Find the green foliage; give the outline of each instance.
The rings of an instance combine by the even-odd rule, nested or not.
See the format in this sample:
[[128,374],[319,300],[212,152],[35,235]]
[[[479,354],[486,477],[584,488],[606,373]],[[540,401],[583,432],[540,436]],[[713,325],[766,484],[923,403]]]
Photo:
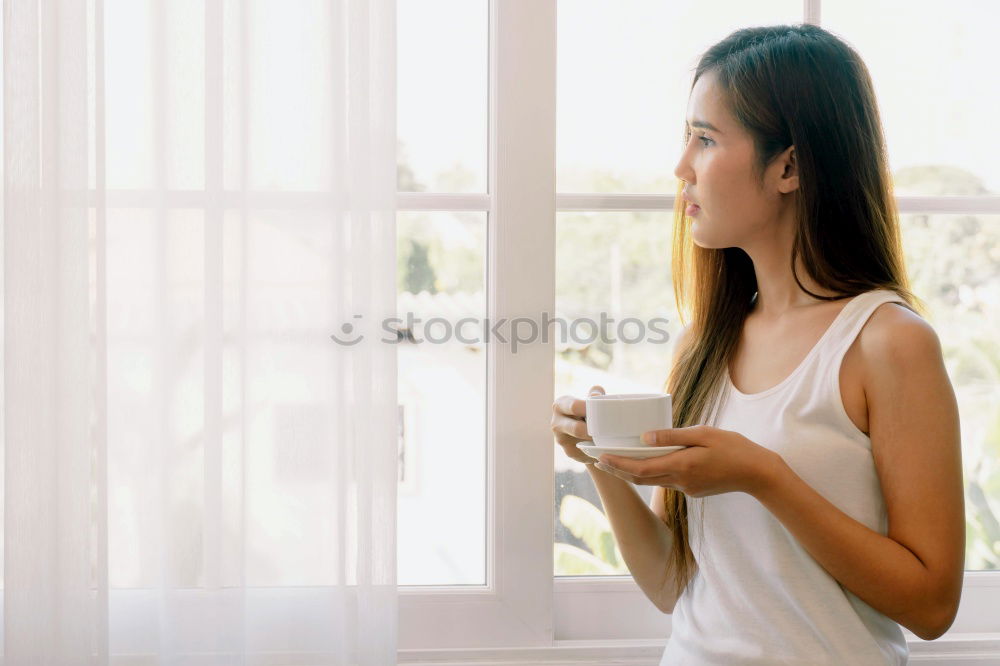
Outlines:
[[397,285],[399,290],[415,293],[426,290],[430,293],[480,292],[484,290],[485,230],[482,213],[454,212],[400,212],[397,216]]
[[[967,469],[965,473],[966,488],[967,560],[965,568],[975,570],[1000,570],[1000,510],[1000,424],[1000,410],[993,409],[991,423],[985,428],[978,454],[971,459],[964,459]],[[1000,369],[1000,358],[994,356],[988,359],[995,369]]]
[[397,273],[399,280],[398,289],[416,294],[426,290],[432,294],[437,292],[435,272],[428,259],[428,247],[411,238],[399,240],[397,254]]
[[574,536],[583,541],[590,551],[588,552],[569,544],[559,543],[554,544],[555,570],[557,575],[607,574],[627,574],[628,570],[623,561],[607,517],[593,504],[578,496],[566,494],[560,503],[559,520]]
[[554,543],[554,569],[556,575],[619,575],[623,572],[598,558],[591,553],[569,544],[561,543]]

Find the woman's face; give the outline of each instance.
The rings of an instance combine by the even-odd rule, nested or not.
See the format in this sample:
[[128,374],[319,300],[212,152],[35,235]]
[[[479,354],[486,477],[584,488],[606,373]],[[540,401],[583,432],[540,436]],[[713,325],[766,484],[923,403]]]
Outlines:
[[757,182],[753,172],[755,153],[752,138],[736,121],[725,106],[715,80],[715,74],[710,71],[700,77],[691,92],[687,113],[688,138],[674,174],[685,182],[684,195],[701,207],[692,214],[691,236],[696,244],[704,248],[747,247],[761,237],[773,232],[784,216],[793,211],[783,211],[790,203],[780,195],[797,187],[797,178],[784,172],[792,146],[769,165],[765,173],[763,189]]

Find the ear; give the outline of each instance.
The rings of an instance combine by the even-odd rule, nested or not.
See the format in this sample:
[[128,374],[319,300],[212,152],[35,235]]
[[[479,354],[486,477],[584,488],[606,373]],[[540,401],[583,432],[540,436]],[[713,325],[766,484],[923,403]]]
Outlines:
[[780,192],[786,194],[798,189],[799,183],[797,164],[795,156],[795,144],[788,146],[776,160],[780,170],[778,182],[778,188]]

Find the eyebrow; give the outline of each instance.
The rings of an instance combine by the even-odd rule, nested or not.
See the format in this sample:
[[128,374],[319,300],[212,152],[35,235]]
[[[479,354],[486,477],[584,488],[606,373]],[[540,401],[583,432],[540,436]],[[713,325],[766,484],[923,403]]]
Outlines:
[[702,128],[710,130],[720,134],[722,134],[721,130],[720,130],[711,124],[706,121],[697,119],[690,123],[685,122],[685,125],[696,128]]

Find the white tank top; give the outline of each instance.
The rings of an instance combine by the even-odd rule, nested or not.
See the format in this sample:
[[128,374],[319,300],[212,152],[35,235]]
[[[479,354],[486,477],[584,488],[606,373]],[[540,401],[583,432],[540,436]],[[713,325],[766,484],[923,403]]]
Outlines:
[[[909,653],[900,625],[863,602],[834,579],[757,499],[746,493],[736,492],[698,498],[687,497],[689,540],[699,568],[677,601],[672,617],[672,632],[659,666],[717,666],[780,665],[876,666],[906,664]],[[756,443],[779,453],[788,465],[814,489],[845,513],[880,534],[887,535],[887,514],[871,451],[871,440],[849,419],[840,397],[839,370],[845,353],[877,306],[887,302],[907,303],[892,290],[878,289],[852,297],[801,363],[787,378],[764,392],[745,394],[736,389],[727,373],[712,416],[706,423],[742,434]]]

